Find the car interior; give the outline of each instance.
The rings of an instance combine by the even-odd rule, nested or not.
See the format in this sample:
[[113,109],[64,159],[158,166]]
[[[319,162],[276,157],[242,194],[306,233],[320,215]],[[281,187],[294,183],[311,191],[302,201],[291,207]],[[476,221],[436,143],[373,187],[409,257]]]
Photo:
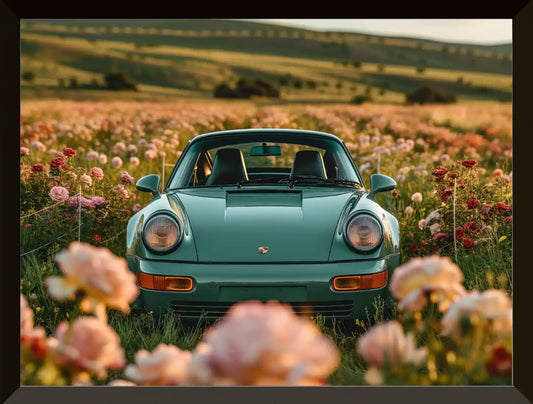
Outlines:
[[338,178],[338,166],[333,152],[325,150],[323,154],[316,150],[300,150],[295,153],[292,167],[251,167],[247,168],[244,156],[240,149],[226,147],[216,151],[214,159],[212,159],[208,151],[199,154],[192,179],[192,186],[207,186],[233,184],[258,181],[266,179],[282,180],[297,177],[314,177],[322,179]]

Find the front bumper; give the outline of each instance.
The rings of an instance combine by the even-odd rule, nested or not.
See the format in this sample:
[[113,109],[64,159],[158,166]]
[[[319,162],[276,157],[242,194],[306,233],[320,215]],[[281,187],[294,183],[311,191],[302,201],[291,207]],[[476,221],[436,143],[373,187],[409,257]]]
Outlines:
[[374,311],[374,300],[379,297],[389,304],[392,300],[387,286],[378,289],[347,291],[337,291],[332,289],[332,278],[336,276],[373,274],[387,270],[389,282],[393,271],[400,263],[400,254],[394,254],[378,260],[374,260],[305,264],[213,264],[148,260],[133,256],[127,257],[130,270],[135,273],[139,271],[153,275],[186,276],[194,278],[193,290],[185,292],[154,290],[141,288],[141,293],[132,306],[135,309],[145,310],[160,313],[170,310],[180,314],[183,319],[220,318],[236,302],[250,300],[275,300],[291,304],[297,312],[307,315],[320,314],[327,318],[350,319],[358,318],[366,319],[367,314]]

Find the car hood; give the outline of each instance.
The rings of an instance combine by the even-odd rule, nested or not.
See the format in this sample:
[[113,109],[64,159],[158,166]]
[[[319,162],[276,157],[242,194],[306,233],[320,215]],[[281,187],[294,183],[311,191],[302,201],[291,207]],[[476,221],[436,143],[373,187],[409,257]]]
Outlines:
[[[169,199],[181,204],[189,220],[199,262],[324,262],[328,261],[332,241],[339,218],[349,200],[360,197],[360,193],[348,188],[326,188],[310,187],[290,189],[286,188],[260,189],[247,188],[235,189],[208,188],[183,190],[167,195]],[[268,247],[268,252],[260,253],[260,247]]]

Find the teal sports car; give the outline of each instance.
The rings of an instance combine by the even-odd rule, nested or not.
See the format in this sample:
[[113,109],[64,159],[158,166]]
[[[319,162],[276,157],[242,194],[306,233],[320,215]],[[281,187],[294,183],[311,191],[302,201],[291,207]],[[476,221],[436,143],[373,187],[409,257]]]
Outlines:
[[396,183],[392,178],[377,174],[372,175],[370,192],[366,189],[359,171],[343,141],[331,134],[304,130],[274,129],[243,129],[208,133],[195,137],[186,146],[161,193],[159,175],[147,175],[136,183],[138,190],[153,193],[152,201],[129,220],[127,231],[127,259],[130,270],[135,273],[141,291],[132,308],[160,313],[171,309],[184,319],[221,318],[235,302],[249,300],[287,302],[299,313],[348,320],[366,317],[366,310],[372,312],[376,297],[389,302],[388,282],[394,269],[400,264],[399,228],[397,219],[375,201],[375,193],[394,190]]

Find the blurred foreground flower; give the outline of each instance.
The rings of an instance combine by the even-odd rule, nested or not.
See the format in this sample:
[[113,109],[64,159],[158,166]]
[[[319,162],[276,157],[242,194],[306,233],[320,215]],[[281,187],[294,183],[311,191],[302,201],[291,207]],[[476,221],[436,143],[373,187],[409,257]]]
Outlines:
[[190,380],[191,384],[210,385],[321,385],[326,383],[326,378],[338,367],[340,355],[334,343],[320,332],[319,328],[308,319],[299,318],[290,307],[273,301],[264,304],[256,301],[236,303],[218,324],[206,331],[203,341],[198,344],[193,354],[190,372]]
[[480,293],[476,291],[466,294],[452,304],[441,320],[442,326],[442,335],[448,335],[459,341],[462,335],[462,318],[467,317],[472,325],[481,326],[486,325],[485,329],[493,336],[497,338],[506,338],[512,336],[512,301],[504,291],[492,289]]
[[369,370],[365,376],[365,380],[370,384],[383,384],[380,370],[384,365],[393,366],[400,363],[407,364],[421,365],[427,359],[427,348],[417,348],[414,335],[411,333],[405,335],[401,324],[396,321],[390,321],[374,326],[357,340],[357,350],[363,357],[370,366]]
[[419,311],[427,305],[428,296],[432,302],[439,304],[439,310],[442,312],[448,309],[449,305],[456,299],[466,293],[465,289],[462,285],[463,279],[463,275],[459,267],[452,262],[450,258],[435,255],[428,257],[414,258],[394,270],[390,284],[390,292],[399,300],[398,305],[399,310],[414,311]]
[[56,260],[65,277],[50,277],[45,280],[49,295],[59,300],[73,299],[78,290],[85,292],[85,296],[81,303],[81,309],[87,312],[94,311],[99,318],[105,321],[106,317],[106,306],[120,310],[125,313],[129,313],[130,305],[139,293],[135,276],[128,270],[126,259],[115,256],[106,248],[94,247],[85,243],[74,242],[69,245],[68,250],[64,250],[56,255]]
[[126,377],[139,385],[179,385],[186,384],[187,374],[187,369],[192,357],[190,351],[184,351],[173,345],[168,345],[160,343],[151,353],[145,350],[138,351],[135,355],[135,364],[129,364],[124,373]]
[[108,369],[122,369],[126,364],[126,359],[117,334],[109,325],[93,317],[80,317],[70,325],[64,321],[59,324],[55,332],[56,342],[52,345],[57,361],[63,366],[70,369],[78,380],[87,380],[87,374],[93,374],[100,378],[106,378]]

